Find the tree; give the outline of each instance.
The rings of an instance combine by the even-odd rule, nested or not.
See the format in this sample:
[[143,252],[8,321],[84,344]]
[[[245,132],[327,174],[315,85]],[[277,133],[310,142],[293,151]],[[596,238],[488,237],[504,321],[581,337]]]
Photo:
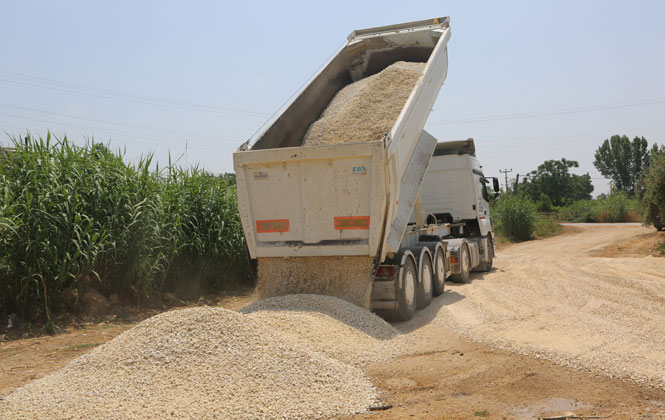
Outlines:
[[520,185],[520,189],[535,202],[542,201],[541,194],[547,196],[551,201],[551,205],[558,206],[574,201],[591,198],[591,193],[594,189],[589,174],[579,175],[571,174],[569,169],[579,167],[578,162],[563,158],[559,160],[547,160],[534,171],[530,172],[527,176],[528,181]]
[[643,190],[641,196],[642,203],[645,210],[645,221],[653,224],[659,231],[665,227],[665,145],[659,150],[654,148],[650,161],[650,165],[645,171],[644,177],[641,183]]
[[643,137],[635,137],[631,142],[627,136],[613,135],[610,139],[606,139],[596,151],[595,156],[594,165],[602,175],[610,179],[614,187],[630,194],[634,194],[637,182],[642,176],[643,169],[648,166],[650,153],[647,140]]

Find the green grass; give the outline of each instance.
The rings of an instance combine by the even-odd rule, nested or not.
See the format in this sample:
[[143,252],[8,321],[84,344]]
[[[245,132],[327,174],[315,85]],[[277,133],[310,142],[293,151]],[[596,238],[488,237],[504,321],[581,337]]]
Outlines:
[[640,213],[640,207],[638,198],[629,196],[624,191],[615,191],[603,198],[588,200],[580,200],[563,207],[558,208],[559,219],[562,221],[573,222],[638,222],[642,220]]
[[147,296],[164,291],[195,289],[216,289],[248,281],[246,253],[240,220],[237,211],[235,183],[226,178],[212,175],[200,169],[182,169],[170,163],[159,170],[149,155],[132,164],[126,163],[120,153],[113,153],[104,145],[92,143],[79,147],[66,139],[54,139],[49,135],[45,139],[29,137],[24,141],[14,141],[14,151],[0,158],[0,305],[9,313],[16,312],[24,320],[42,320],[51,331],[55,329],[50,312],[77,308],[76,296],[87,287],[94,287],[107,296],[115,292],[124,297]]
[[489,416],[489,412],[487,410],[483,410],[481,411],[476,411],[474,412],[474,416],[483,417],[487,417]]
[[561,233],[562,229],[561,225],[557,221],[547,218],[541,218],[536,222],[535,235],[538,238],[543,238],[555,236]]
[[660,254],[665,255],[665,243],[661,244],[657,249],[657,250]]

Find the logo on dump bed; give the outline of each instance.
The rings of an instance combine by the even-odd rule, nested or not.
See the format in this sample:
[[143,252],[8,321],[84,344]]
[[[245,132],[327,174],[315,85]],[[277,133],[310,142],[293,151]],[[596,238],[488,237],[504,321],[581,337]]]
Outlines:
[[272,220],[256,220],[256,229],[257,233],[263,233],[284,232],[288,232],[290,228],[289,219],[276,219]]
[[263,179],[267,179],[268,178],[268,174],[264,172],[260,171],[256,171],[258,172],[254,172],[254,178],[257,180]]
[[349,216],[347,217],[334,217],[334,226],[336,230],[342,230],[365,229],[369,229],[370,221],[370,216]]
[[363,165],[361,166],[354,166],[352,170],[352,173],[355,174],[363,174],[363,175],[367,173],[367,170],[365,166]]

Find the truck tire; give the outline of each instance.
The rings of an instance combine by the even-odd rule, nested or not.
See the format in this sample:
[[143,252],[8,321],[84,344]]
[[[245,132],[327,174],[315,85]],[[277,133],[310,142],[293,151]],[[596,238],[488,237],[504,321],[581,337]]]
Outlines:
[[433,266],[433,296],[438,296],[444,293],[445,287],[446,278],[445,257],[443,247],[438,246],[436,249],[434,257]]
[[488,261],[484,261],[480,263],[477,269],[477,271],[486,272],[490,271],[492,269],[493,265],[494,249],[492,240],[491,236],[488,236],[487,239],[488,243],[487,247],[488,249],[489,259]]
[[420,263],[420,267],[418,287],[417,305],[417,309],[422,309],[430,305],[432,300],[433,288],[433,273],[431,260],[429,254],[423,254]]
[[416,309],[418,302],[418,270],[416,266],[415,260],[411,255],[404,260],[404,264],[400,269],[394,279],[395,297],[396,306],[392,309],[379,309],[374,312],[382,318],[389,321],[409,321],[416,313]]
[[416,264],[413,258],[407,257],[399,275],[401,278],[396,279],[396,293],[397,309],[389,311],[386,314],[389,319],[397,321],[408,321],[414,317],[417,307],[417,300],[418,280]]
[[468,247],[468,243],[463,243],[459,249],[459,259],[461,267],[461,272],[458,274],[454,274],[450,277],[452,281],[458,283],[464,283],[468,282],[469,278],[470,269],[471,261]]

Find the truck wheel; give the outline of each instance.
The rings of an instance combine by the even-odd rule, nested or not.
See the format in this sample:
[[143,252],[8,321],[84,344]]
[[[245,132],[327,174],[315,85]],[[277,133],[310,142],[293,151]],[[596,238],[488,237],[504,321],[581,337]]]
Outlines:
[[461,266],[461,272],[458,274],[453,274],[450,278],[455,282],[460,283],[464,283],[468,282],[469,278],[470,268],[471,263],[469,251],[467,243],[463,243],[460,248],[459,255],[459,263]]
[[446,278],[445,275],[445,256],[442,248],[438,247],[435,254],[434,261],[433,274],[434,272],[433,281],[433,295],[436,296],[443,294],[445,287]]
[[417,309],[422,309],[430,305],[432,299],[433,287],[433,275],[432,264],[430,258],[427,254],[424,254],[421,262],[421,270],[419,274],[418,292],[417,301]]
[[416,266],[413,258],[407,258],[400,274],[401,278],[395,281],[399,280],[396,285],[396,300],[398,304],[396,310],[392,311],[388,314],[391,319],[398,321],[407,321],[413,318],[415,314],[417,306],[417,295],[418,279]]
[[490,271],[493,265],[494,249],[492,240],[490,236],[489,235],[487,239],[488,243],[488,247],[489,259],[488,261],[481,262],[478,267],[478,271],[485,272],[486,272]]

